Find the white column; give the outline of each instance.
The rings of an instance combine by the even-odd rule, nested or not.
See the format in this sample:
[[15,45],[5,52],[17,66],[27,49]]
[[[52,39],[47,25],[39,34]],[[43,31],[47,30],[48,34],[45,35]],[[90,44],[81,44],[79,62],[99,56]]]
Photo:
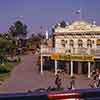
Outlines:
[[43,73],[43,58],[41,53],[41,66],[40,71],[42,75]]
[[91,66],[89,61],[88,63],[88,78],[92,77],[91,76]]
[[57,75],[57,60],[55,60],[55,75]]
[[73,74],[73,61],[71,61],[71,74],[70,74],[72,78]]
[[47,39],[49,38],[48,31],[45,32],[46,36],[46,40]]

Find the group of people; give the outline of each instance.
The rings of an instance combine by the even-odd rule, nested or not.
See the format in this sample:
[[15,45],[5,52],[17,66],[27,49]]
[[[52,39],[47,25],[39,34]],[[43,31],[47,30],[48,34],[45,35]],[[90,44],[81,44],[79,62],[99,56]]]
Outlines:
[[97,70],[93,70],[92,75],[92,84],[90,84],[91,87],[96,88],[96,87],[100,87],[100,69],[98,68],[95,69]]
[[[62,87],[62,81],[58,73],[56,76],[55,82],[55,86],[56,84],[57,89],[61,89]],[[74,77],[72,77],[70,83],[70,87],[69,85],[68,89],[75,89],[75,81]]]

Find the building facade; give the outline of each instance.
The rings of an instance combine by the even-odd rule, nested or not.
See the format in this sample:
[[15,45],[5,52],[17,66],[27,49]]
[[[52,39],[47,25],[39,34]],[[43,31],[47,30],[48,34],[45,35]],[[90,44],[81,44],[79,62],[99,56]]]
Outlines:
[[[68,24],[64,27],[60,27],[62,26],[59,24],[54,29],[52,40],[47,46],[42,45],[41,48],[41,72],[43,72],[43,58],[44,56],[48,56],[51,60],[54,60],[54,64],[55,74],[57,74],[58,67],[58,63],[60,62],[64,62],[63,65],[60,66],[61,67],[63,66],[63,68],[67,69],[67,73],[71,75],[72,77],[75,74],[87,74],[89,78],[91,73],[93,69],[100,66],[100,26],[96,26],[96,24],[94,22],[91,24],[87,22],[83,21],[75,21],[75,22]],[[49,46],[51,42],[51,44],[53,45]]]

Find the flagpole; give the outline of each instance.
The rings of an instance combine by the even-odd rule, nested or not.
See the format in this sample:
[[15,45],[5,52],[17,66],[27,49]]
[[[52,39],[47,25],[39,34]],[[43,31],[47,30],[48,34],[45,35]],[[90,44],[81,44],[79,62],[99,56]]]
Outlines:
[[82,20],[82,8],[83,2],[84,1],[80,0],[80,14],[79,12],[80,16],[80,20]]
[[82,20],[82,10],[80,9],[79,8],[76,12],[77,16],[78,14],[78,19],[81,20]]
[[80,17],[79,15],[81,21],[82,19],[82,9],[80,7]]

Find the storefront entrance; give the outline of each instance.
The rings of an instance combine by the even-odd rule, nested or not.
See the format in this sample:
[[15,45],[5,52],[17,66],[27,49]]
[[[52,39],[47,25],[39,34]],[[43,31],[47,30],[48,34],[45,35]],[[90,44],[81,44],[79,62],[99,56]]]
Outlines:
[[88,72],[88,62],[82,62],[82,74],[87,74]]
[[[88,62],[82,62],[74,61],[73,64],[73,73],[76,74],[88,74]],[[69,73],[70,75],[71,68],[71,64],[69,64]]]
[[[78,62],[77,61],[73,61],[73,72],[74,74],[78,74]],[[69,75],[71,71],[71,63],[69,63]]]
[[79,62],[75,61],[73,63],[73,70],[74,74],[78,74],[78,63]]

